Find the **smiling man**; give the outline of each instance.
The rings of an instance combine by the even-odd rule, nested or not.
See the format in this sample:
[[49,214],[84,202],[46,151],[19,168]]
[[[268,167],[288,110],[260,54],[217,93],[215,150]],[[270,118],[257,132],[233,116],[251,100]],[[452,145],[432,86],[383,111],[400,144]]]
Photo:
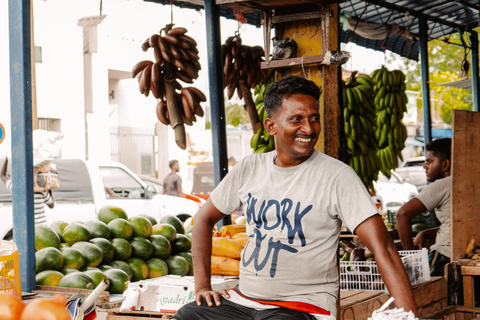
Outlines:
[[[349,166],[314,149],[321,132],[321,122],[319,108],[320,89],[311,81],[298,77],[289,76],[269,86],[264,101],[268,116],[264,123],[266,131],[275,137],[275,151],[268,153],[249,156],[236,165],[212,193],[209,199],[196,215],[193,230],[192,248],[195,280],[196,301],[182,307],[172,319],[182,320],[209,319],[244,319],[248,320],[273,319],[336,319],[339,282],[337,249],[342,222],[355,232],[375,256],[384,281],[399,307],[416,312],[410,284],[396,249],[366,189],[355,173]],[[242,205],[247,222],[247,232],[249,239],[241,254],[239,285],[235,289],[215,291],[211,289],[211,271],[212,229],[219,220],[237,210]]]
[[[429,142],[426,146],[427,153],[424,167],[426,171],[427,179],[431,183],[420,192],[417,196],[406,203],[397,211],[396,216],[397,226],[400,239],[404,250],[411,250],[423,247],[425,239],[435,239],[435,244],[431,246],[429,256],[430,270],[431,276],[444,276],[444,266],[450,262],[450,195],[451,181],[450,177],[451,157],[451,138],[441,138]],[[441,225],[437,227],[424,230],[418,233],[414,240],[412,240],[412,219],[420,214],[435,209],[435,214]]]

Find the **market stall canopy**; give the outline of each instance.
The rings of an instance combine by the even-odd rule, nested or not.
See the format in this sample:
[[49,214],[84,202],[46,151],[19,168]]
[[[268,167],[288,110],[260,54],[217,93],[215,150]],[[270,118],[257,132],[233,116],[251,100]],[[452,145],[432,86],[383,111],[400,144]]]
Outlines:
[[472,79],[470,78],[467,78],[459,80],[443,83],[439,85],[445,86],[456,87],[456,88],[472,90]]
[[[342,43],[352,42],[360,46],[380,51],[387,49],[404,57],[417,61],[419,57],[419,41],[417,41],[419,32],[419,16],[424,15],[428,21],[429,39],[437,39],[461,31],[470,30],[479,26],[480,3],[475,0],[390,0],[371,0],[367,1],[357,0],[340,1],[343,18],[348,14],[359,19],[360,21],[378,25],[393,30],[397,24],[400,29],[400,33],[391,33],[383,39],[368,38],[360,35],[353,30],[358,27],[357,23],[347,26],[344,22],[340,32],[340,38]],[[180,7],[198,10],[203,9],[203,0],[195,0],[181,1],[175,0],[173,4]],[[244,13],[247,23],[259,27],[261,26],[261,15],[260,11]],[[233,8],[220,5],[220,15],[229,19],[236,19]],[[230,1],[238,7],[242,2],[246,4],[251,3],[264,3],[269,3],[266,0],[258,1]],[[143,0],[166,5],[170,4],[170,0]],[[320,1],[310,1],[318,3]]]

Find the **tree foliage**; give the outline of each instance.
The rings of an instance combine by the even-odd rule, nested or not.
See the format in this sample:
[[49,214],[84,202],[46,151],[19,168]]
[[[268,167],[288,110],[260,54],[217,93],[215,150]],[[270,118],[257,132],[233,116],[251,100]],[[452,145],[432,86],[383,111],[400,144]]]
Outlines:
[[226,124],[230,124],[236,127],[237,126],[241,124],[246,124],[250,122],[248,115],[243,106],[235,104],[235,105],[228,106],[225,108]]
[[[436,109],[445,123],[450,124],[452,119],[452,109],[472,110],[473,106],[472,101],[472,91],[453,87],[442,86],[441,84],[448,82],[462,79],[466,77],[462,69],[462,65],[466,60],[471,66],[471,53],[469,49],[465,50],[463,48],[453,45],[441,40],[433,40],[428,42],[428,47],[430,99],[436,102],[430,106]],[[422,91],[421,86],[421,63],[401,57],[401,68],[407,76],[407,90]],[[447,41],[460,44],[461,39],[459,34],[452,34]],[[416,107],[420,108],[419,114],[421,114],[422,103],[419,99]],[[388,57],[390,62],[394,59],[398,61],[392,54]],[[463,39],[470,45],[466,35]]]

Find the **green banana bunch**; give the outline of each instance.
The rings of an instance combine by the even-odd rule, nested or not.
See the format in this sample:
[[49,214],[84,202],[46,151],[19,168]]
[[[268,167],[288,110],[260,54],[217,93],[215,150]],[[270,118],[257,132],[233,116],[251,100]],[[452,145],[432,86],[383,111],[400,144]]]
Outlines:
[[356,76],[357,72],[353,72],[344,84],[343,93],[343,104],[344,126],[347,142],[348,149],[350,150],[350,160],[349,164],[355,171],[367,188],[374,190],[373,181],[378,180],[378,173],[380,169],[380,161],[376,152],[378,144],[375,132],[376,122],[376,114],[373,91],[374,84],[370,76],[362,74]]
[[378,139],[378,147],[377,154],[380,160],[382,173],[390,178],[390,172],[398,167],[398,158],[403,161],[401,152],[405,147],[405,141],[408,137],[406,128],[402,121],[404,114],[407,110],[408,97],[406,96],[405,76],[402,71],[398,70],[389,71],[383,65],[382,68],[373,71],[371,75],[373,82],[374,101],[377,115],[376,120],[376,135]]
[[267,117],[267,113],[265,109],[264,102],[264,96],[267,86],[272,82],[274,82],[274,77],[275,73],[273,69],[270,69],[264,79],[255,87],[254,92],[256,96],[255,103],[256,109],[262,124],[260,128],[254,133],[250,141],[251,148],[253,149],[254,153],[264,153],[269,152],[275,149],[274,136],[270,136],[264,127],[264,122]]

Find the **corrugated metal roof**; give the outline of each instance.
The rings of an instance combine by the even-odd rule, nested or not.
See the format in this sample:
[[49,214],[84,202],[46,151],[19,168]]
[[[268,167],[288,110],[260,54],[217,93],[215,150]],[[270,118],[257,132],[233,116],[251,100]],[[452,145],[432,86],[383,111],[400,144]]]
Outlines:
[[[479,17],[480,5],[478,0],[371,0],[367,1],[357,0],[350,0],[340,3],[340,9],[371,23],[388,24],[396,23],[414,35],[419,35],[419,26],[418,21],[421,14],[425,15],[428,21],[429,39],[436,39],[463,30],[470,30],[479,26]],[[386,49],[413,60],[418,61],[419,49],[419,41],[409,40],[400,35],[392,35],[386,41],[369,39],[360,36],[349,30],[341,30],[340,38],[343,43],[353,42],[358,45],[380,51]],[[174,0],[173,5],[198,10],[203,9],[203,0],[194,0],[182,1]],[[261,16],[260,12],[243,13],[250,25],[261,26]],[[220,15],[230,19],[236,19],[232,9],[220,5]],[[143,0],[168,5],[171,0]]]

